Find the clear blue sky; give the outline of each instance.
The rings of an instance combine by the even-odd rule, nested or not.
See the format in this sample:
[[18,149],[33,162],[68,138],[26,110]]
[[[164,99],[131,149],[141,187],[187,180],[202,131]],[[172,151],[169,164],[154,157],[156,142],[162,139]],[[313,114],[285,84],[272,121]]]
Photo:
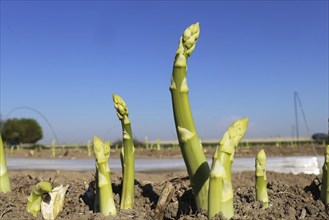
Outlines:
[[[44,136],[43,143],[50,143],[54,136],[44,119],[31,110],[21,109],[8,114],[17,107],[27,106],[40,112],[49,120],[57,135],[60,143],[83,143],[97,135],[103,139],[117,140],[121,138],[121,126],[112,103],[112,93],[119,94],[127,103],[135,139],[144,140],[145,135],[150,139],[172,140],[176,138],[169,85],[174,57],[181,34],[191,23],[200,22],[201,32],[198,44],[188,63],[188,78],[190,101],[197,130],[201,139],[220,139],[227,126],[237,119],[249,116],[249,126],[246,134],[247,138],[260,137],[291,136],[295,121],[293,93],[297,91],[301,99],[311,134],[317,132],[327,132],[328,108],[328,1],[162,1],[156,2],[144,1],[1,1],[1,117],[34,118],[43,126]],[[307,135],[305,124],[300,116],[299,124],[300,136]]]

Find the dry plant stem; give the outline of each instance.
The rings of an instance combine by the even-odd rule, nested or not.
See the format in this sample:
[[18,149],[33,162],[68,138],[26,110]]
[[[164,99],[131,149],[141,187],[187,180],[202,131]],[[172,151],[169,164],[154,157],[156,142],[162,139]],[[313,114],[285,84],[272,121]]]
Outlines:
[[41,202],[41,211],[43,218],[47,220],[51,220],[56,219],[57,215],[63,210],[64,202],[66,193],[69,186],[70,185],[67,185],[63,187],[63,184],[52,189],[48,194],[49,197],[48,197]]
[[11,191],[10,183],[7,166],[6,163],[6,159],[3,144],[1,136],[0,137],[0,192],[6,193]]
[[267,189],[266,167],[266,155],[264,150],[263,149],[257,154],[255,166],[256,170],[255,169],[256,185],[256,200],[258,201],[262,201],[265,209],[268,208],[269,204],[268,194]]
[[128,109],[125,102],[120,96],[113,94],[113,99],[114,105],[117,111],[117,116],[121,122],[123,135],[123,149],[121,152],[121,162],[123,166],[123,179],[122,196],[120,206],[121,209],[128,209],[133,208],[134,202],[134,181],[135,159],[135,155],[134,157],[135,150],[133,142],[133,137],[130,120],[128,116]]
[[95,136],[94,139],[94,151],[96,160],[97,172],[97,177],[96,181],[98,190],[95,190],[97,194],[95,198],[99,200],[95,202],[97,208],[99,202],[99,210],[104,216],[111,215],[116,215],[116,209],[113,196],[112,185],[110,177],[110,169],[108,165],[108,161],[110,154],[110,143],[108,142],[103,143],[99,138]]
[[39,182],[33,189],[29,197],[28,198],[26,209],[29,213],[31,213],[35,218],[41,209],[41,205],[42,197],[44,194],[49,192],[52,190],[52,186],[51,183],[47,182]]
[[174,63],[170,87],[176,130],[182,155],[189,175],[195,199],[196,205],[198,209],[207,209],[208,203],[208,189],[209,181],[208,183],[210,169],[208,164],[194,124],[188,96],[188,88],[186,79],[187,65],[187,60],[194,50],[200,31],[198,22],[187,28],[180,39]]
[[322,176],[321,193],[321,199],[324,204],[329,204],[329,145],[327,145],[326,148],[325,156],[325,160],[322,169]]
[[234,157],[235,149],[240,141],[244,135],[247,127],[248,119],[244,118],[233,123],[227,130],[220,141],[214,154],[210,176],[209,193],[209,202],[208,217],[211,218],[218,213],[222,212],[223,216],[229,219],[234,215],[233,202],[233,192],[231,172]]

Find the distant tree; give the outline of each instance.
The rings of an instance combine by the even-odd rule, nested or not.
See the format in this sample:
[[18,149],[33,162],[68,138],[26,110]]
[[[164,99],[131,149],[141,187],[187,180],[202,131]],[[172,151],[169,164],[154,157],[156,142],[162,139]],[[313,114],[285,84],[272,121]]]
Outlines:
[[2,128],[2,127],[4,123],[5,122],[0,119],[0,132]]
[[43,137],[43,134],[42,129],[36,120],[27,118],[18,119],[16,118],[12,118],[14,119],[9,119],[4,122],[1,127],[1,135],[3,139],[4,142],[8,142],[9,144],[28,143],[35,143]]

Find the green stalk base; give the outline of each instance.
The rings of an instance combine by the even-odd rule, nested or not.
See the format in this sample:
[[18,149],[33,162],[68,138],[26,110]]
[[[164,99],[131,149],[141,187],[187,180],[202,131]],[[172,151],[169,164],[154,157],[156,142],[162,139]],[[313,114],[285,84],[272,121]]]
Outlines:
[[269,207],[269,202],[267,190],[267,182],[264,178],[264,176],[257,176],[256,179],[256,200],[259,201],[263,202],[264,207],[265,209]]
[[198,137],[195,127],[188,97],[188,90],[185,77],[186,75],[186,67],[174,67],[173,72],[172,84],[170,88],[172,98],[174,117],[175,118],[176,130],[182,155],[189,175],[192,188],[194,195],[197,208],[207,210],[208,208],[208,197],[209,177],[210,169],[203,151],[203,148]]
[[99,207],[100,211],[104,216],[111,215],[116,215],[116,209],[113,196],[112,186],[110,178],[110,174],[107,170],[107,164],[103,163],[101,163],[100,165],[99,163],[98,178],[99,196],[98,194],[99,202]]

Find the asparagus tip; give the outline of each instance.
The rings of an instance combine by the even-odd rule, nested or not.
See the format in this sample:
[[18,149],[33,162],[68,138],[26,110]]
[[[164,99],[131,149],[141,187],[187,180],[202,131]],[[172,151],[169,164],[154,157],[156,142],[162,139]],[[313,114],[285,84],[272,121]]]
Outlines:
[[115,109],[116,109],[118,118],[121,120],[125,118],[126,117],[123,117],[128,115],[128,110],[127,106],[125,102],[119,95],[114,94],[112,95]]
[[262,151],[261,149],[257,155],[256,160],[257,158],[257,162],[258,160],[260,164],[264,164],[266,160],[266,155],[264,149],[262,149]]
[[243,137],[246,131],[248,123],[248,119],[247,117],[239,120],[238,120],[231,125],[228,129],[229,136],[232,138],[232,142],[233,141],[235,146],[237,146],[237,145]]

